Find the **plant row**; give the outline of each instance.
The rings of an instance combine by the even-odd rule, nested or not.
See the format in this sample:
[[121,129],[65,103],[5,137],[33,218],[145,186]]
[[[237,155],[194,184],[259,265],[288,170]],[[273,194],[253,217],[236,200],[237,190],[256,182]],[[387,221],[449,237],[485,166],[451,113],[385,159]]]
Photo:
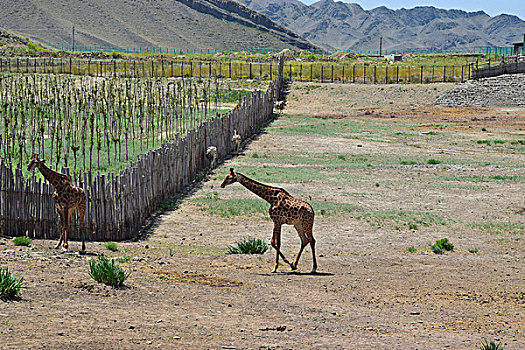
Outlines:
[[234,90],[219,79],[143,79],[75,77],[60,75],[14,75],[0,78],[0,157],[14,164],[25,164],[33,154],[38,154],[57,170],[61,165],[79,170],[117,170],[147,151],[177,136],[197,127],[206,119],[227,111],[247,92]]

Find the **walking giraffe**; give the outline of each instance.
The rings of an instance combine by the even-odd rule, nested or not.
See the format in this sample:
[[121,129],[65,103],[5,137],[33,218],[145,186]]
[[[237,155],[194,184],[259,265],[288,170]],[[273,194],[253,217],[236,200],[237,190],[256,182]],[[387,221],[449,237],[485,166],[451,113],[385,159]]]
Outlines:
[[41,160],[34,155],[29,164],[26,170],[31,171],[38,168],[43,176],[48,181],[54,186],[55,190],[52,196],[55,202],[57,212],[60,217],[62,230],[59,241],[56,247],[57,249],[63,241],[63,249],[68,250],[68,245],[67,232],[71,225],[71,216],[76,207],[78,209],[81,226],[82,251],[85,251],[85,227],[84,218],[86,207],[86,196],[84,190],[72,183],[67,175],[54,171],[49,168],[44,164],[45,160]]
[[[313,236],[314,211],[309,203],[295,198],[283,189],[266,185],[251,179],[239,173],[235,173],[233,168],[230,168],[230,173],[221,184],[221,188],[234,183],[238,182],[252,192],[263,199],[270,203],[269,214],[274,223],[273,236],[271,242],[272,247],[276,249],[276,256],[274,268],[272,272],[276,272],[279,264],[279,256],[281,256],[285,263],[289,264],[292,270],[296,270],[299,259],[304,248],[309,243],[312,249],[313,267],[311,272],[315,274],[317,267],[315,252],[315,240]],[[287,260],[280,250],[281,240],[281,226],[285,224],[293,225],[297,231],[301,240],[301,246],[292,264]]]

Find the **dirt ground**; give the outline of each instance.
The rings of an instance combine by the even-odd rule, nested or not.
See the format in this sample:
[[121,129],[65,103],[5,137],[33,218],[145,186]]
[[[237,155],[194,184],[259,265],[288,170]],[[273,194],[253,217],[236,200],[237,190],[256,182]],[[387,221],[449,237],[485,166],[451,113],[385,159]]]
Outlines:
[[[242,155],[225,161],[213,174],[175,202],[175,210],[159,213],[147,237],[137,242],[119,242],[119,252],[109,252],[101,242],[87,242],[89,255],[79,255],[80,242],[70,242],[70,254],[52,249],[55,241],[35,240],[31,247],[17,247],[6,237],[0,239],[0,263],[24,278],[28,288],[23,290],[21,301],[0,302],[0,349],[480,349],[482,339],[494,339],[508,349],[525,349],[525,197],[523,186],[525,179],[525,109],[436,107],[430,103],[451,84],[392,86],[313,84],[292,84],[285,112],[260,135],[246,145]],[[230,167],[258,180],[282,187],[298,198],[317,203],[335,203],[356,209],[334,210],[331,216],[317,209],[314,233],[317,240],[318,273],[311,275],[311,249],[306,248],[295,274],[282,261],[278,273],[270,273],[276,253],[271,248],[263,255],[225,255],[226,247],[249,235],[270,241],[273,224],[262,214],[219,216],[199,205],[199,199],[217,196],[221,201],[256,197],[237,183],[222,190],[219,186]],[[130,257],[121,266],[132,271],[123,289],[116,289],[94,282],[88,274],[89,261],[98,252],[110,257]],[[282,228],[283,253],[291,258],[299,249],[299,240],[292,226]],[[434,254],[429,245],[446,236],[454,245],[454,250],[442,255]],[[296,131],[314,125],[310,133]],[[272,180],[277,173],[284,181]],[[327,163],[315,165],[315,158]]]

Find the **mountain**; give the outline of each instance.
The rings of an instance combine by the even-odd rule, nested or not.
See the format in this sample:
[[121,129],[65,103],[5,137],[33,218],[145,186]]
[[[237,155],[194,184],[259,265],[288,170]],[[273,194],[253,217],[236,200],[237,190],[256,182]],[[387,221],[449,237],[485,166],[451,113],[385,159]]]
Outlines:
[[130,47],[152,47],[233,49],[250,48],[314,48],[312,44],[291,31],[275,23],[266,17],[233,0],[44,0],[0,0],[0,26],[19,32],[32,39],[47,44],[60,43],[69,45],[72,41],[72,27],[75,26],[75,44]]
[[515,16],[503,14],[492,18],[483,11],[467,12],[460,10],[446,10],[428,6],[423,6],[407,9],[393,10],[383,6],[370,10],[364,10],[359,4],[328,0],[322,0],[308,6],[297,0],[239,0],[248,6],[320,46],[326,48],[357,50],[379,50],[379,38],[383,36],[383,49],[449,49],[470,48],[478,46],[509,46],[513,42],[522,41],[525,30],[525,21]]

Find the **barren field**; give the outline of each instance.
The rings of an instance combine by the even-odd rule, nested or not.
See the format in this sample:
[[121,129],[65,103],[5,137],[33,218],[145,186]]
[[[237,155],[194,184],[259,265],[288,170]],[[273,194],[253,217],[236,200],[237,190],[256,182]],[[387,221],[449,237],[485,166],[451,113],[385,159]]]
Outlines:
[[[27,287],[18,301],[0,302],[0,349],[459,349],[479,349],[483,339],[494,339],[508,349],[525,349],[525,108],[437,107],[431,103],[452,84],[402,86],[310,84],[292,84],[284,113],[268,126],[260,136],[246,144],[242,154],[227,161],[170,206],[173,210],[158,213],[145,238],[136,242],[118,242],[118,251],[110,252],[101,242],[87,242],[89,255],[79,255],[80,242],[70,242],[71,252],[65,253],[53,249],[55,241],[35,240],[30,247],[17,247],[6,237],[0,239],[0,263],[24,278]],[[273,227],[264,202],[239,184],[219,188],[230,167],[260,182],[282,187],[298,198],[311,202],[316,212],[314,232],[317,242],[318,274],[309,274],[312,262],[310,248],[304,250],[297,273],[281,262],[279,273],[270,273],[276,252],[271,248],[263,255],[225,255],[227,248],[248,235],[270,241]],[[120,266],[132,271],[123,289],[116,289],[94,282],[88,274],[89,261],[97,253],[124,258]],[[284,226],[282,235],[283,253],[290,258],[297,253],[300,241],[292,226]],[[445,237],[454,245],[453,251],[435,255],[430,246]]]

